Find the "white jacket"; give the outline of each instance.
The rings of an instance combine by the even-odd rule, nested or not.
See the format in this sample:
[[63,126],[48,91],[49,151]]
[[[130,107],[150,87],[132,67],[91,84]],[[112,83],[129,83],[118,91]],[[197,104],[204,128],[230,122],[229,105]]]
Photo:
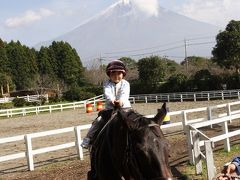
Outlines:
[[129,82],[123,79],[118,83],[116,84],[110,80],[105,81],[104,86],[104,93],[106,100],[105,105],[105,109],[113,109],[111,102],[115,100],[121,100],[123,103],[123,108],[126,108],[131,107],[130,100],[129,102],[130,91],[130,87]]

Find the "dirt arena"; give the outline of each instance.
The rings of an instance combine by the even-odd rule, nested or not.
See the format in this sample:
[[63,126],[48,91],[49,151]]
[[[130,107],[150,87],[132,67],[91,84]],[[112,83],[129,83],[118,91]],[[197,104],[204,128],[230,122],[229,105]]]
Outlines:
[[[87,172],[89,169],[89,159],[87,150],[84,153],[84,160],[81,161],[76,158],[76,148],[70,148],[63,150],[41,154],[34,156],[34,162],[35,170],[32,172],[27,171],[27,164],[26,159],[20,158],[16,160],[8,161],[0,163],[0,179],[78,179],[85,180]],[[0,138],[8,137],[44,131],[63,128],[87,124],[91,123],[93,119],[97,116],[97,112],[87,114],[82,109],[77,109],[75,110],[68,110],[61,112],[45,113],[37,115],[0,119]],[[180,179],[181,179],[181,164],[188,161],[187,155],[186,140],[182,131],[180,130],[176,132],[164,131],[165,135],[171,144],[170,161],[174,175]],[[36,149],[74,141],[74,133],[65,133],[58,135],[34,139],[33,144],[33,149]],[[227,100],[223,101],[218,100],[216,101],[182,102],[173,102],[167,103],[167,105],[171,111],[175,111],[210,106],[236,101],[237,100]],[[23,141],[5,144],[0,144],[0,155],[6,155],[20,152],[25,149],[25,145]],[[149,103],[147,104],[134,104],[132,107],[142,114],[147,115],[156,113],[156,109],[161,107],[162,103]],[[176,122],[181,122],[181,116],[171,118],[171,121]],[[196,118],[208,115],[206,114],[193,114],[190,118]],[[240,128],[240,123],[233,125],[233,129]],[[221,113],[227,112],[222,108]]]

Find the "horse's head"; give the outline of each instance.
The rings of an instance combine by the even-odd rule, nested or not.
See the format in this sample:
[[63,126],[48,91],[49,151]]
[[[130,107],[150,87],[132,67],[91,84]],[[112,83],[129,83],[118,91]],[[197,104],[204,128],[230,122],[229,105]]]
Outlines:
[[124,112],[126,111],[119,111],[119,113],[128,130],[127,129],[128,137],[128,142],[127,142],[129,149],[130,157],[131,159],[129,160],[130,164],[128,168],[128,173],[132,174],[132,178],[137,179],[171,179],[172,176],[168,161],[169,153],[169,145],[162,132],[160,126],[167,112],[166,108],[166,104],[164,103],[161,109],[160,108],[154,118],[147,118],[132,111]]

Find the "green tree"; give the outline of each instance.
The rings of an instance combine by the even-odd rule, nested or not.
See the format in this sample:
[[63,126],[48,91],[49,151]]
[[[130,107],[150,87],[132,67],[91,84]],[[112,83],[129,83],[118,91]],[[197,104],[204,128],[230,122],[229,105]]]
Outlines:
[[11,73],[12,79],[15,85],[17,90],[24,90],[33,88],[36,86],[37,78],[38,78],[37,67],[35,51],[25,46],[22,46],[20,42],[19,41],[15,43],[16,42],[11,41],[10,43],[6,45],[6,48],[7,56],[9,60],[11,67]]
[[72,48],[68,43],[64,42],[56,42],[54,41],[50,47],[49,47],[51,51],[52,55],[53,63],[57,65],[55,65],[57,72],[58,78],[62,80],[65,86],[66,84],[68,88],[69,88],[73,86],[80,86],[84,84],[84,69],[79,56],[78,55],[75,49]]
[[125,64],[125,65],[127,69],[127,72],[126,79],[130,81],[133,80],[138,79],[138,71],[137,62],[129,57],[123,57],[119,59]]
[[10,74],[10,66],[7,55],[4,42],[0,39],[0,73],[6,74]]
[[163,61],[163,68],[165,72],[164,80],[170,79],[168,78],[172,76],[173,76],[179,73],[179,72],[181,68],[181,66],[173,60],[168,59],[164,57],[162,58],[161,59],[162,63]]
[[37,54],[37,62],[39,71],[40,79],[40,87],[43,88],[45,87],[50,88],[56,88],[58,83],[57,74],[55,70],[53,69],[57,67],[54,67],[54,59],[51,58],[51,54],[49,49],[46,47],[41,47],[40,51]]
[[[0,87],[3,88],[3,92],[4,90],[6,91],[8,90],[7,87],[8,86],[14,87],[12,85],[12,81],[10,71],[10,65],[7,55],[5,45],[5,44],[0,38]],[[1,91],[0,93],[2,93]]]
[[165,74],[165,70],[163,66],[163,61],[157,56],[150,56],[152,57],[147,57],[139,60],[138,64],[139,78],[140,80],[146,84],[151,85],[154,87],[155,87],[162,81],[163,81]]
[[179,73],[179,74],[172,75],[166,82],[162,83],[160,87],[159,86],[159,91],[162,92],[178,92],[185,91],[187,89],[188,77],[183,74]]
[[194,75],[194,81],[196,86],[198,90],[211,90],[211,83],[210,85],[211,79],[211,74],[207,69],[203,69],[199,71]]
[[240,72],[240,21],[231,20],[224,31],[219,33],[216,38],[217,43],[216,44],[212,52],[213,56],[213,60],[223,67],[226,67],[227,69],[234,68],[237,74],[239,74]]

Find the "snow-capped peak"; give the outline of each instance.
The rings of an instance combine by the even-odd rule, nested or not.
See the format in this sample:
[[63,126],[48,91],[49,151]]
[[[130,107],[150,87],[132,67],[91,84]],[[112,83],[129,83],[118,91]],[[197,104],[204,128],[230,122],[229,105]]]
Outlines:
[[130,0],[122,0],[123,4],[129,4],[130,2]]

